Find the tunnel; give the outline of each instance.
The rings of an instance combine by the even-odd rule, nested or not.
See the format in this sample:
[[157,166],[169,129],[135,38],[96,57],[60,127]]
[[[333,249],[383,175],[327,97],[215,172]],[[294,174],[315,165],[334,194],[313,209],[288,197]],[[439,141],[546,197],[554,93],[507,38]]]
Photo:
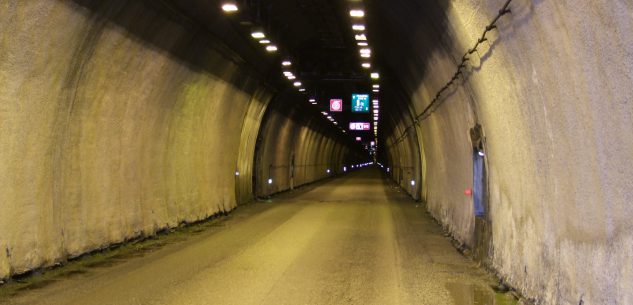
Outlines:
[[[633,33],[633,3],[629,0],[572,1],[568,0],[204,0],[2,0],[0,8],[0,303],[15,304],[456,304],[633,304]],[[161,249],[109,266],[108,260],[92,271],[63,271],[122,249],[136,248],[166,238]],[[506,303],[494,295],[514,296]],[[70,275],[47,279],[53,273]]]

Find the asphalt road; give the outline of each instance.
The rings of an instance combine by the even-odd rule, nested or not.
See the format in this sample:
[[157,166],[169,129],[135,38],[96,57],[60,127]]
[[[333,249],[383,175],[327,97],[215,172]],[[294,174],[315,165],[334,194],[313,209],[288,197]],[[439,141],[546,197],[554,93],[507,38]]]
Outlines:
[[81,305],[96,304],[128,305],[137,304],[371,304],[418,304],[441,305],[500,304],[489,287],[491,278],[474,263],[457,252],[423,208],[393,187],[374,169],[367,169],[274,198],[271,202],[261,202],[238,208],[235,212],[215,222],[203,232],[169,244],[157,250],[113,264],[103,264],[77,276],[56,280],[41,288],[25,290],[1,303],[34,305],[39,304]]

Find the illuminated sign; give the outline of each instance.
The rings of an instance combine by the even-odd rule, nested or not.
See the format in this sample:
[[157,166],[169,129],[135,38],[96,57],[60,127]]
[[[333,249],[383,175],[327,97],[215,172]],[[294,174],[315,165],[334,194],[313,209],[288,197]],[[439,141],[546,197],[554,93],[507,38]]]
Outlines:
[[353,94],[352,97],[352,112],[369,112],[369,95],[367,94]]
[[343,101],[340,99],[331,99],[330,102],[330,111],[333,112],[342,112],[343,110]]
[[372,128],[371,127],[370,123],[364,122],[351,122],[349,126],[350,131],[351,130],[362,131],[368,131]]

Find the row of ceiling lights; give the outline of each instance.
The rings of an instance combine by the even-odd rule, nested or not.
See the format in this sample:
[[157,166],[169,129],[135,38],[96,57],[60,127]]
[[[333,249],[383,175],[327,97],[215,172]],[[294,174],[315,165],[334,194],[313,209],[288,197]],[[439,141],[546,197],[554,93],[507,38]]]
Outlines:
[[[361,57],[367,59],[367,61],[362,63],[362,67],[367,69],[371,68],[371,64],[368,59],[371,58],[371,53],[365,33],[365,26],[361,24],[353,24],[353,29],[360,33],[355,37],[358,42],[358,45],[361,47],[360,52]],[[276,52],[280,49],[269,39],[261,28],[253,28],[251,32],[251,37],[256,40],[261,44],[265,46],[266,51],[272,53]],[[297,88],[299,92],[307,92],[303,84],[291,70],[292,62],[286,59],[281,62],[283,74],[287,79],[293,83],[293,86]],[[232,14],[238,12],[239,8],[235,2],[224,2],[221,7],[224,12],[228,14]],[[332,116],[326,112],[322,112],[325,117],[344,133],[347,133]],[[350,16],[363,19],[364,15],[364,10],[350,10]],[[379,79],[379,74],[376,72],[372,72],[370,76],[375,80]],[[317,103],[315,98],[310,98],[309,101],[312,105],[316,105]],[[374,125],[377,126],[377,117]],[[377,135],[377,130],[375,126],[375,132]],[[375,88],[373,91],[378,92]]]
[[[365,15],[365,11],[361,9],[351,9],[349,13],[352,20],[352,29],[354,32],[356,42],[358,46],[361,59],[361,66],[365,69],[372,69],[371,59],[372,53],[366,33],[366,28],[364,20]],[[378,135],[379,107],[379,100],[375,99],[373,101],[373,121],[375,141],[375,145],[378,146]],[[373,83],[371,91],[377,94],[380,93],[380,85],[377,83]],[[370,76],[373,81],[376,82],[380,79],[380,74],[377,72],[371,72]]]

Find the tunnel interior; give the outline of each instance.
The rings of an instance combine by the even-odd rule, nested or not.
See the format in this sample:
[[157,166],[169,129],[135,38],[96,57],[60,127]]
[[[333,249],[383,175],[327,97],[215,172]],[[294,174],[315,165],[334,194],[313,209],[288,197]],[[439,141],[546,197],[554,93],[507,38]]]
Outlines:
[[252,201],[354,171],[367,163],[376,167],[430,213],[453,238],[527,298],[547,304],[629,304],[633,298],[633,208],[633,166],[633,109],[630,86],[633,75],[633,6],[629,1],[459,0],[345,0],[186,0],[133,1],[59,0],[28,1],[7,0],[0,5],[0,279],[63,263],[86,253],[229,212]]

